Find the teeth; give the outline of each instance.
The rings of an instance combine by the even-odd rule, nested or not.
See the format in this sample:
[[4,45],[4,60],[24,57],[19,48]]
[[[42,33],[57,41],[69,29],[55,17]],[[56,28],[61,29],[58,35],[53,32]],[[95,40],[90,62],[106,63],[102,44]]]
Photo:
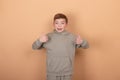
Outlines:
[[57,28],[58,30],[62,30],[62,28]]

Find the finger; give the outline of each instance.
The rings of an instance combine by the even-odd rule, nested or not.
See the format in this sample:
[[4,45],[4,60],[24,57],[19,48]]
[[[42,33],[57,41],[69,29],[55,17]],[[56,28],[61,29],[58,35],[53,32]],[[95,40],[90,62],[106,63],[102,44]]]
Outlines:
[[77,36],[79,37],[77,38],[82,39],[80,35]]
[[79,38],[81,38],[79,34],[78,37]]
[[76,38],[77,40],[81,38],[80,37],[78,34]]

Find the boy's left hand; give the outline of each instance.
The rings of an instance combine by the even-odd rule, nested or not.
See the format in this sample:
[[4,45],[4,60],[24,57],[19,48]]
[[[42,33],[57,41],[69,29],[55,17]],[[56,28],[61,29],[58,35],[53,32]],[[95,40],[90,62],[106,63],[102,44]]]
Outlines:
[[83,40],[82,39],[79,34],[78,36],[77,34],[76,40],[76,44],[81,44]]

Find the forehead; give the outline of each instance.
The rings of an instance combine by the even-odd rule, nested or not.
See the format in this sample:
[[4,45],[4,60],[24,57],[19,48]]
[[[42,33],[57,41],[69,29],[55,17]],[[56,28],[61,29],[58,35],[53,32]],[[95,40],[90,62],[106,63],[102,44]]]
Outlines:
[[60,19],[55,19],[55,22],[66,22],[64,18],[58,18]]

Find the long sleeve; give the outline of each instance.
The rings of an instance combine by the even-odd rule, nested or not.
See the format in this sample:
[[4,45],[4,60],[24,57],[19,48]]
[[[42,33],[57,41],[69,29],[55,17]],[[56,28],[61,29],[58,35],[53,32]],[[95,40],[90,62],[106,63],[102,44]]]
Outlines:
[[89,45],[87,41],[86,40],[82,40],[84,41],[80,44],[76,44],[76,48],[82,48],[86,49],[89,48]]
[[32,49],[36,50],[39,49],[43,48],[43,43],[39,41],[41,40],[37,39],[32,45]]

